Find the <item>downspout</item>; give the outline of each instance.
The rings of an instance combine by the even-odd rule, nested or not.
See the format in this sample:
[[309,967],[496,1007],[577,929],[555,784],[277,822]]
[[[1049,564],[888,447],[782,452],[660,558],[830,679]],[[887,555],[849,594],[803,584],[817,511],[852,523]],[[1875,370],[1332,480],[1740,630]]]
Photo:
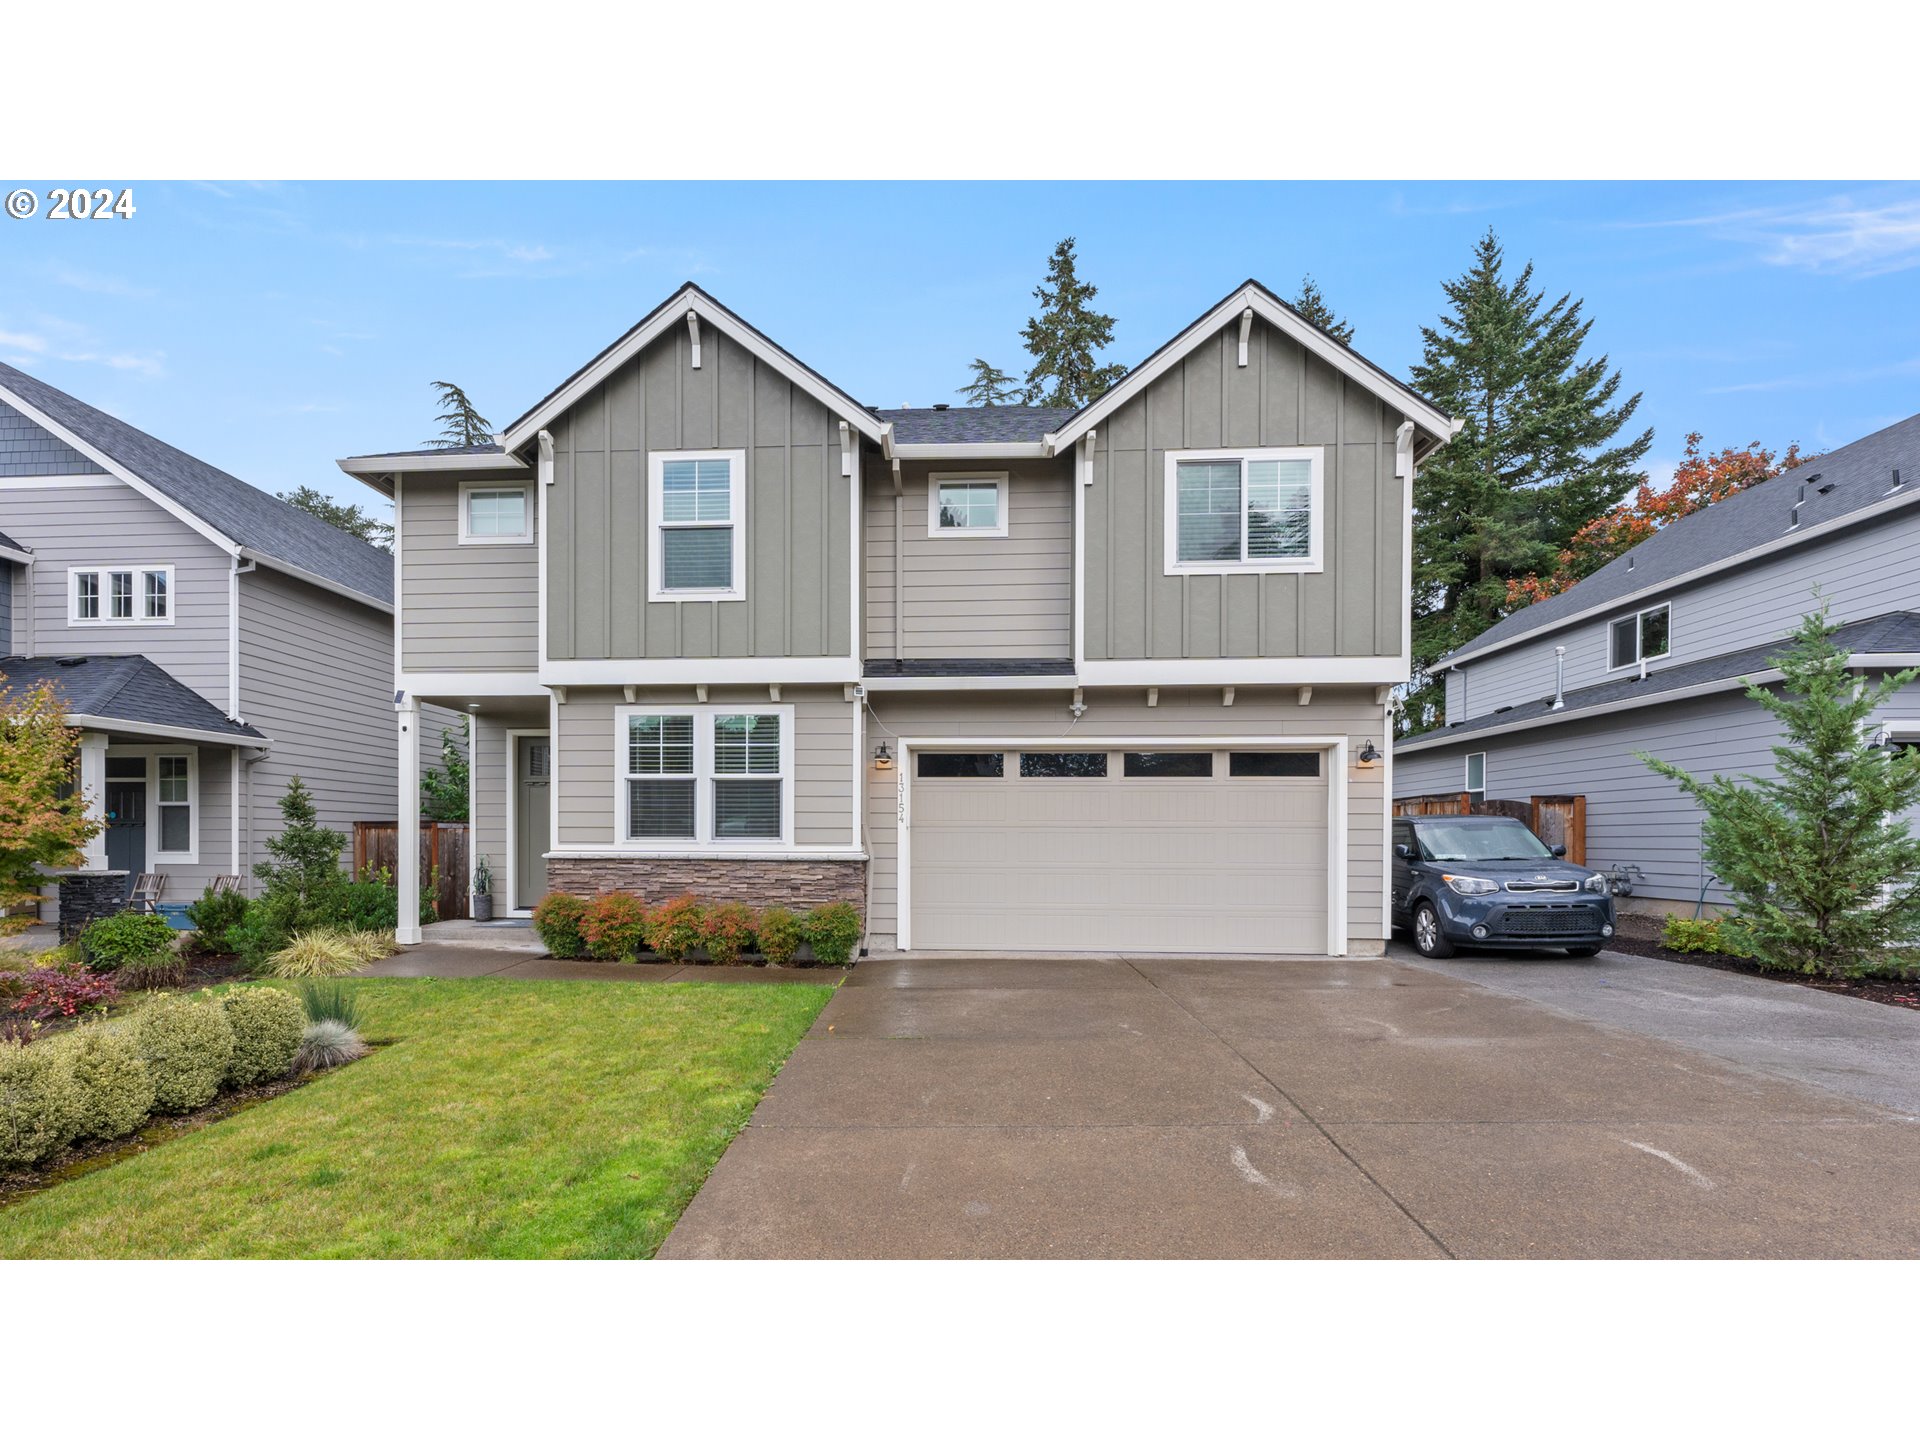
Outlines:
[[24,658],[36,658],[35,556],[30,553],[23,568],[26,596],[25,619],[25,630],[21,653]]
[[893,649],[895,661],[903,661],[905,657],[904,614],[903,597],[904,584],[903,548],[903,487],[900,462],[897,458],[891,461],[891,470],[894,500],[893,551]]
[[1558,711],[1564,708],[1564,670],[1566,649],[1564,645],[1555,647],[1556,667],[1555,691],[1551,711]]

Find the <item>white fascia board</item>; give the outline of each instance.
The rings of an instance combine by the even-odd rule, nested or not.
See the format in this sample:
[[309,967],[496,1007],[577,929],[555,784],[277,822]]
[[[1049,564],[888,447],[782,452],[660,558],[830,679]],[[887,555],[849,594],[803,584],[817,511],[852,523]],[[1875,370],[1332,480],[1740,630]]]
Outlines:
[[357,456],[338,459],[335,464],[345,473],[358,477],[396,473],[477,470],[526,470],[528,464],[511,453],[426,454]]
[[888,427],[847,394],[817,378],[769,340],[732,315],[723,314],[700,292],[687,286],[659,308],[651,322],[632,333],[502,437],[505,450],[516,450],[637,354],[673,328],[683,325],[690,310],[824,405],[835,418],[843,419],[875,443],[884,443]]
[[805,684],[836,684],[861,683],[858,663],[848,656],[695,659],[547,661],[540,666],[537,679],[545,686],[595,686],[630,685],[645,687],[697,684],[724,685]]
[[1237,322],[1242,311],[1251,308],[1259,317],[1402,414],[1410,418],[1438,444],[1446,444],[1458,430],[1460,424],[1360,360],[1348,349],[1274,302],[1257,286],[1244,286],[1205,314],[1156,356],[1133,371],[1094,404],[1044,440],[1052,454],[1078,439],[1087,429],[1094,428],[1221,329]]
[[1000,691],[1023,690],[1070,691],[1081,686],[1081,680],[1072,675],[1051,676],[897,676],[867,677],[861,682],[869,693],[917,691]]
[[[1795,546],[1825,539],[1851,526],[1874,521],[1899,508],[1920,501],[1920,488],[1909,493],[1903,492],[1801,531],[1796,531],[1762,545],[1576,612],[1543,626],[1469,652],[1449,655],[1430,668],[1429,674],[1437,674],[1523,644],[1540,641],[1566,629],[1609,614],[1644,607],[1648,600],[1690,585],[1702,579],[1759,560]],[[1577,586],[1567,593],[1577,593]]]
[[270,739],[167,725],[135,722],[116,717],[110,717],[74,712],[64,716],[64,723],[73,728],[173,741],[184,741],[267,751],[272,743]]
[[986,461],[998,459],[1048,459],[1053,452],[1042,442],[1016,443],[996,443],[896,444],[893,448],[893,455],[904,460],[953,460]]
[[1398,685],[1409,679],[1409,666],[1405,657],[1295,657],[1278,658],[1082,661],[1078,668],[1079,680],[1085,686],[1128,685],[1173,687],[1203,685],[1336,685],[1341,684]]
[[380,600],[357,589],[290,564],[278,558],[249,547],[242,547],[236,552],[239,559],[252,562],[257,566],[281,572],[303,582],[338,595],[385,614],[395,614],[395,607],[392,603]]
[[396,677],[396,688],[412,696],[439,699],[542,697],[547,696],[548,688],[532,672],[403,672]]
[[5,546],[0,546],[0,560],[26,565],[33,563],[33,557],[30,553]]
[[58,423],[4,386],[0,384],[0,398],[45,430],[82,454],[208,540],[230,556],[240,554],[240,545],[196,514],[154,487],[116,460]]

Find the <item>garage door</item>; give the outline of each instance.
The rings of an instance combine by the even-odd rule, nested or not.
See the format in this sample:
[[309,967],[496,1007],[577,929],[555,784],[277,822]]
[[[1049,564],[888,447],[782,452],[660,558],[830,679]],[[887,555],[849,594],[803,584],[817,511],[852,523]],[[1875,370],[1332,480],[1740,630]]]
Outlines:
[[994,951],[1118,951],[1156,953],[1327,953],[1328,780],[1321,751],[1081,751],[916,751],[912,757],[909,908],[911,948]]

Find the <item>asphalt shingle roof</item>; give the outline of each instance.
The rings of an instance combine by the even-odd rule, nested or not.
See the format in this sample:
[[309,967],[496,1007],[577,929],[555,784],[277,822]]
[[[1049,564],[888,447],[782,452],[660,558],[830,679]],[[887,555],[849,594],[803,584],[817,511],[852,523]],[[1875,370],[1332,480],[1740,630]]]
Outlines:
[[1920,495],[1920,415],[1916,415],[1736,494],[1661,529],[1567,591],[1512,614],[1447,657],[1464,660],[1493,645],[1550,628],[1563,619],[1651,589],[1683,580],[1694,571],[1788,537],[1793,506],[1805,493],[1797,530],[1803,533],[1885,499],[1898,469],[1906,491]]
[[0,384],[237,543],[268,558],[340,584],[389,606],[393,598],[393,558],[389,553],[365,543],[251,485],[53,387],[15,367],[0,363]]
[[[1625,701],[1647,699],[1696,686],[1758,674],[1772,667],[1772,659],[1786,647],[1785,637],[1766,644],[1669,667],[1650,670],[1644,682],[1634,675],[1567,692],[1562,710],[1553,711],[1551,692],[1539,699],[1502,708],[1403,742],[1400,750],[1439,745],[1487,730],[1541,719],[1550,715],[1558,719],[1572,718],[1580,712]],[[1894,612],[1838,627],[1833,640],[1850,654],[1920,653],[1920,612]]]
[[0,532],[0,548],[6,548],[24,552],[28,548],[13,540],[3,532]]
[[1002,405],[971,407],[880,409],[874,412],[884,421],[893,422],[895,444],[1024,443],[1035,443],[1075,413],[1068,409],[1031,406]]
[[140,654],[78,657],[0,657],[0,683],[19,690],[45,682],[52,686],[69,712],[120,721],[131,726],[159,725],[219,733],[241,740],[266,738],[255,728],[229,720],[217,707]]

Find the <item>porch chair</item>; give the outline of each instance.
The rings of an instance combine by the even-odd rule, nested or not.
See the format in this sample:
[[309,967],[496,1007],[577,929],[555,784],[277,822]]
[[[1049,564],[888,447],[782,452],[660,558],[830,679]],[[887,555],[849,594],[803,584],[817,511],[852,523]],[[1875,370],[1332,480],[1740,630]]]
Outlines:
[[127,902],[127,909],[148,913],[157,913],[157,904],[164,886],[164,876],[153,872],[145,872],[138,875]]
[[240,892],[242,877],[236,875],[221,875],[215,877],[211,885],[211,893],[216,896],[236,893]]

